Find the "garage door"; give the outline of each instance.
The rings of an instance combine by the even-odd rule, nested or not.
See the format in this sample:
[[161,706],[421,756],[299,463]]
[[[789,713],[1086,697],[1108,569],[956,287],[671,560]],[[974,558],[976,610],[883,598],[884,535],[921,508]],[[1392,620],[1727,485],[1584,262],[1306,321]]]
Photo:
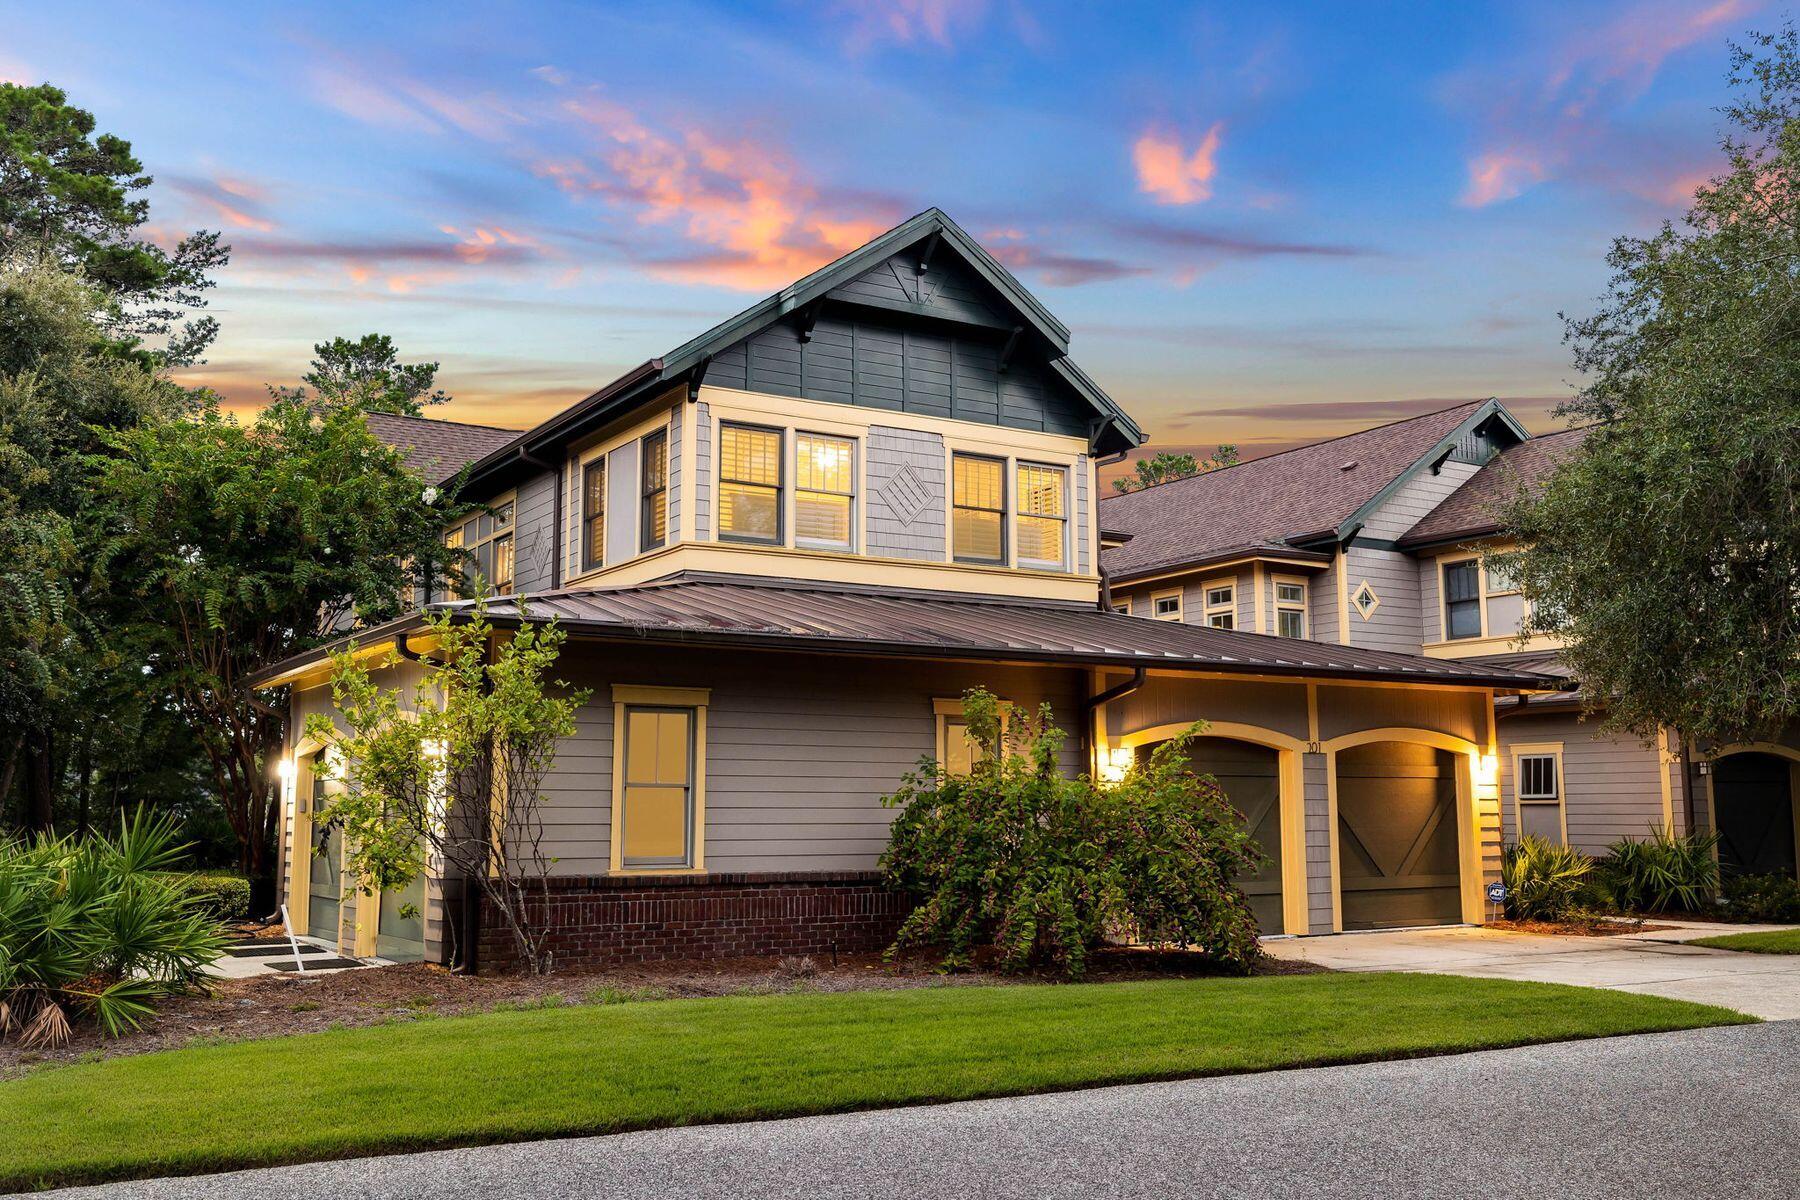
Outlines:
[[1408,743],[1380,742],[1345,749],[1336,754],[1339,861],[1342,920],[1346,930],[1461,922],[1460,862],[1456,813],[1456,759],[1450,752]]
[[1232,739],[1201,737],[1189,744],[1190,761],[1195,772],[1213,775],[1244,820],[1267,858],[1261,872],[1233,881],[1245,892],[1262,934],[1284,933],[1281,879],[1281,833],[1278,753],[1273,749]]
[[1780,874],[1795,877],[1796,853],[1793,802],[1790,787],[1790,765],[1787,759],[1763,753],[1739,753],[1722,759],[1714,766],[1713,782],[1721,868],[1749,874]]

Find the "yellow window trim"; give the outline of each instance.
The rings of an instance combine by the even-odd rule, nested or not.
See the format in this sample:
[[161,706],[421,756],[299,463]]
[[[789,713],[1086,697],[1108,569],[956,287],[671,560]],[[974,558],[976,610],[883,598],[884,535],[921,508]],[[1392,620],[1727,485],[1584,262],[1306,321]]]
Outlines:
[[[602,560],[592,566],[583,567],[582,546],[584,492],[583,477],[588,464],[659,430],[667,435],[672,421],[672,406],[658,407],[653,414],[622,428],[617,428],[569,455],[567,472],[564,540],[559,549],[564,556],[565,585],[598,575],[610,568],[649,554],[658,553],[680,544],[672,536],[661,546],[648,551],[638,551],[615,561],[605,555],[605,540],[603,531]],[[688,430],[695,420],[685,420],[681,439],[668,439],[667,462],[670,471],[674,468],[681,446],[687,444]],[[671,512],[668,517],[668,530],[685,529],[692,521],[680,512]],[[639,454],[639,477],[633,498],[633,529],[638,529],[642,458]],[[682,489],[678,502],[683,511],[691,508],[694,489],[690,486]],[[605,484],[611,490],[610,463]]]
[[[1181,622],[1184,617],[1183,588],[1172,588],[1152,592],[1150,598],[1150,616],[1155,619]],[[1172,597],[1176,600],[1175,610],[1171,613],[1161,614],[1157,612],[1158,601]]]
[[[1200,593],[1203,622],[1210,627],[1216,615],[1229,615],[1232,619],[1232,629],[1238,629],[1238,595],[1237,576],[1218,576],[1200,581]],[[1230,593],[1226,600],[1218,603],[1213,602],[1210,592],[1222,589]]]
[[[614,707],[611,820],[608,832],[610,873],[618,874],[670,875],[705,873],[705,829],[707,718],[711,689],[701,688],[614,684],[612,688]],[[619,834],[623,827],[624,778],[627,710],[634,706],[655,706],[689,708],[694,710],[693,811],[693,862],[686,867],[626,867],[623,863],[623,843]]]
[[[1284,611],[1296,611],[1301,614],[1302,626],[1301,638],[1311,638],[1310,603],[1310,585],[1305,577],[1276,574],[1271,576],[1270,591],[1275,607],[1275,625],[1263,632],[1279,633],[1280,613]],[[1279,594],[1283,585],[1291,585],[1300,587],[1301,597],[1298,601],[1283,601]]]

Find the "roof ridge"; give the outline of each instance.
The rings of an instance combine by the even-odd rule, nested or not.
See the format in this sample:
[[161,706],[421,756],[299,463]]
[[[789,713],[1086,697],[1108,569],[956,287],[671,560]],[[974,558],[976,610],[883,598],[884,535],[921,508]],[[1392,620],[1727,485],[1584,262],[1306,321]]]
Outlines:
[[1396,427],[1471,406],[1479,406],[1497,400],[1497,396],[1478,400],[1469,400],[1427,412],[1296,446],[1269,454],[1174,479],[1166,480],[1127,492],[1100,496],[1101,501],[1122,499],[1173,484],[1181,483],[1238,468],[1271,461],[1286,455],[1327,445],[1354,437]]
[[412,421],[416,421],[496,432],[516,435],[525,431],[504,427],[488,425],[480,423],[453,420],[416,414],[392,413],[380,411],[371,411],[363,415]]

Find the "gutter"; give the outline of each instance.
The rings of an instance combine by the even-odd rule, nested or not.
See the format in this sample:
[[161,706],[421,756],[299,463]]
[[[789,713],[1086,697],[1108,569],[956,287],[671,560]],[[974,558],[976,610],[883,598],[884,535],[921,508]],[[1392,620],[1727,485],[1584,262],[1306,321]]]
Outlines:
[[1096,718],[1107,703],[1131,695],[1143,687],[1147,678],[1147,667],[1139,666],[1134,670],[1132,678],[1083,701],[1081,728],[1083,756],[1089,764],[1091,770],[1098,774],[1098,764],[1094,759],[1095,748],[1094,727]]

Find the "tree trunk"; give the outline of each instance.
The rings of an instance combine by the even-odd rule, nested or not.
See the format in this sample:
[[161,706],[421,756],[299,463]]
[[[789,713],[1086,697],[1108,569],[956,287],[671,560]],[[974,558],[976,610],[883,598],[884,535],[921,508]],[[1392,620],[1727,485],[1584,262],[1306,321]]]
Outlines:
[[78,836],[84,837],[89,833],[90,819],[90,806],[92,775],[92,757],[94,738],[94,730],[91,723],[85,731],[82,745],[78,792],[78,819],[77,826]]
[[25,755],[26,828],[33,833],[52,834],[54,823],[52,765],[52,742],[50,733],[46,731],[41,742],[26,744]]

